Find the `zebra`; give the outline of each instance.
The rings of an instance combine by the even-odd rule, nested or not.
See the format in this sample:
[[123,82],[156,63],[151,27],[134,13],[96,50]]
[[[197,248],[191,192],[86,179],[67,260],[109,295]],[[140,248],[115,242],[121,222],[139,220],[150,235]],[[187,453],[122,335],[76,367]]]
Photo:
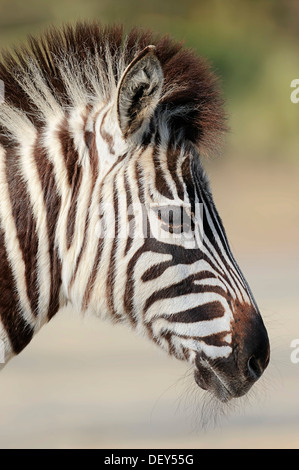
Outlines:
[[86,316],[92,315],[123,324],[152,341],[172,356],[191,364],[196,384],[223,402],[245,395],[268,365],[270,350],[268,334],[253,295],[230,249],[224,228],[214,203],[208,178],[200,160],[216,150],[226,130],[226,115],[217,77],[203,58],[170,37],[135,28],[127,33],[122,25],[104,26],[99,23],[78,23],[60,28],[51,28],[38,37],[29,37],[26,45],[1,54],[0,77],[5,87],[5,97],[0,107],[0,337],[3,348],[3,365],[22,351],[41,327],[66,305]]

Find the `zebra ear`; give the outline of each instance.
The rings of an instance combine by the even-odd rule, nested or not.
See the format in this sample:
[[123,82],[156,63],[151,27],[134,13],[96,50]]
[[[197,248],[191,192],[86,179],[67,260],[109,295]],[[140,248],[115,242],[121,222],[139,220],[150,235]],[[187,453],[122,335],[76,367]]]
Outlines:
[[160,62],[155,53],[155,46],[150,45],[145,48],[128,66],[123,75],[118,86],[117,95],[117,115],[119,125],[124,137],[126,138],[147,124],[154,112],[160,97],[163,83],[163,72]]

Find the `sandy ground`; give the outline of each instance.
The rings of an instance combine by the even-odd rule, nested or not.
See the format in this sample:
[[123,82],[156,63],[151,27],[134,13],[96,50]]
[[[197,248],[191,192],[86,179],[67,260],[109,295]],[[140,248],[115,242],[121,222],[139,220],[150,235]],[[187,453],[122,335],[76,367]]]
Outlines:
[[153,345],[122,327],[113,326],[96,320],[82,320],[69,311],[60,312],[37,336],[20,356],[12,360],[0,374],[0,448],[7,448],[191,448],[299,448],[299,365],[291,362],[291,341],[299,337],[298,285],[299,275],[299,197],[298,181],[299,171],[296,167],[252,164],[246,167],[219,161],[208,165],[216,203],[227,230],[232,248],[252,288],[268,328],[272,347],[271,364],[248,398],[242,401],[214,426],[203,429],[201,423],[207,412],[203,412],[204,394],[195,387],[186,365],[168,357]]

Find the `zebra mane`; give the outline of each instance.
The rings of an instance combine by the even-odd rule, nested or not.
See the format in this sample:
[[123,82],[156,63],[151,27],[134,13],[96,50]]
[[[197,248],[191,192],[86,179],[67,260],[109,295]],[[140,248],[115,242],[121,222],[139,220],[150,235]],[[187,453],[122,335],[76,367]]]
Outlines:
[[94,106],[114,97],[118,83],[125,69],[138,53],[150,44],[154,45],[164,73],[164,82],[162,94],[156,111],[175,135],[179,135],[197,145],[202,153],[208,153],[218,144],[219,138],[225,130],[225,118],[223,108],[223,101],[220,95],[217,79],[204,59],[198,56],[191,50],[183,48],[181,43],[176,42],[167,36],[159,37],[148,31],[143,31],[136,28],[125,34],[122,26],[102,26],[97,23],[78,23],[74,26],[67,25],[60,29],[52,28],[39,38],[29,37],[28,44],[9,52],[3,52],[0,64],[0,78],[5,84],[5,102],[0,105],[0,144],[6,142],[21,122],[37,129],[41,128],[52,113],[64,113],[76,107]]

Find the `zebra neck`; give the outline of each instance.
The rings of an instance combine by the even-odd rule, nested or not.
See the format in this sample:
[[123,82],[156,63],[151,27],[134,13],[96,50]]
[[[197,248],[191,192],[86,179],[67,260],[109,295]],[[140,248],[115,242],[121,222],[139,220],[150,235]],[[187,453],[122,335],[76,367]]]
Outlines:
[[0,302],[0,339],[4,345],[5,363],[15,354],[19,353],[30,341],[35,333],[58,311],[62,303],[60,292],[61,283],[60,279],[61,267],[58,250],[56,244],[56,228],[58,223],[61,206],[61,197],[57,191],[57,181],[54,162],[50,159],[48,149],[40,135],[35,129],[29,128],[24,134],[23,140],[16,145],[6,148],[0,147],[0,184],[1,188],[0,215],[1,238],[0,243],[1,272],[2,276]]

